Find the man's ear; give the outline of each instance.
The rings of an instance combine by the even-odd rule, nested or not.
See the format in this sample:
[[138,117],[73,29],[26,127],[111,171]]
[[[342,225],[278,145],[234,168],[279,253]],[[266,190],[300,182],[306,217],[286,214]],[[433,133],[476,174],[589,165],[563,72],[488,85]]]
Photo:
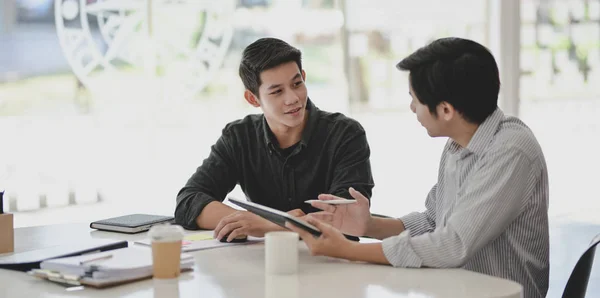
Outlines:
[[306,82],[306,74],[304,70],[301,70],[301,74],[304,82]]
[[248,103],[252,105],[254,107],[260,107],[260,103],[257,97],[249,90],[245,90],[244,95],[244,97]]
[[437,108],[437,112],[439,117],[446,121],[450,121],[452,119],[456,116],[457,112],[452,105],[447,102],[444,101],[439,104]]

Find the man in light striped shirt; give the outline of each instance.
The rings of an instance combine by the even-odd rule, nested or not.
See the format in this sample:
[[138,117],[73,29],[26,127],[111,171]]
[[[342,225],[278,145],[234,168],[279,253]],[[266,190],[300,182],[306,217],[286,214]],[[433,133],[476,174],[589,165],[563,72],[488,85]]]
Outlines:
[[[410,108],[431,137],[449,137],[441,158],[437,183],[430,191],[425,202],[426,211],[411,213],[399,219],[372,217],[369,211],[369,202],[363,195],[350,188],[350,194],[358,201],[354,204],[336,206],[318,202],[312,204],[323,211],[306,218],[323,232],[319,239],[293,226],[288,226],[299,233],[313,253],[359,261],[388,264],[398,267],[430,267],[443,268],[458,267],[515,281],[524,286],[524,297],[545,297],[548,287],[549,269],[548,180],[546,164],[541,148],[530,129],[519,119],[506,116],[497,106],[500,83],[497,65],[491,53],[483,46],[473,41],[457,38],[443,38],[435,41],[402,60],[396,67],[409,72]],[[341,233],[384,239],[381,243],[362,244],[348,241]],[[319,195],[320,200],[340,199],[331,195]]]

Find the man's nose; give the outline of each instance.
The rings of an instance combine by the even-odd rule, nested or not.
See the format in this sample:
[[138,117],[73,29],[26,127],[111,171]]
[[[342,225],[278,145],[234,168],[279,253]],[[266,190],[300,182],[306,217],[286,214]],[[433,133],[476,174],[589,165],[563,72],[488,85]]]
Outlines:
[[285,104],[287,105],[291,105],[296,104],[299,100],[299,96],[294,92],[288,92],[289,96],[286,97]]

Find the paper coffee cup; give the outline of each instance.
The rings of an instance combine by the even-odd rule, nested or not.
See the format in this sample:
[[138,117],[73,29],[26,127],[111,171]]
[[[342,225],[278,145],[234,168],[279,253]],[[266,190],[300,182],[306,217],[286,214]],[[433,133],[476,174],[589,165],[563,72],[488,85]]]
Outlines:
[[265,270],[267,274],[295,274],[298,270],[298,247],[299,235],[294,232],[270,232],[265,235]]
[[156,225],[150,229],[149,234],[152,244],[153,272],[153,277],[159,279],[164,279],[177,278],[180,274],[180,269],[182,242],[184,235],[183,229],[177,225]]

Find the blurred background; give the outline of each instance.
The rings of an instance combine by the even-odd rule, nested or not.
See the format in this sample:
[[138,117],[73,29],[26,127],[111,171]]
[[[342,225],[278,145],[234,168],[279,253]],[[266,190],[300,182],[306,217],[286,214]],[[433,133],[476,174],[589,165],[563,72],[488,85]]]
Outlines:
[[[396,217],[424,207],[425,196],[436,180],[440,154],[446,139],[430,139],[409,110],[407,74],[396,70],[394,65],[416,49],[439,37],[454,36],[469,38],[488,46],[499,62],[502,83],[501,106],[506,114],[517,115],[532,128],[543,148],[549,166],[552,270],[549,298],[560,295],[571,269],[594,235],[600,232],[600,199],[596,188],[600,161],[600,0],[426,0],[420,1],[364,0],[0,0],[0,187],[6,190],[4,208],[14,213],[16,227],[73,222],[84,222],[131,213],[173,214],[176,194],[206,156],[226,123],[259,111],[246,104],[237,70],[243,48],[261,36],[279,37],[302,50],[310,98],[323,110],[342,112],[360,121],[365,128],[372,152],[371,160],[375,182],[371,211]],[[600,285],[591,282],[589,292],[600,296]],[[233,195],[244,196],[237,187]],[[592,280],[600,276],[596,268]]]

